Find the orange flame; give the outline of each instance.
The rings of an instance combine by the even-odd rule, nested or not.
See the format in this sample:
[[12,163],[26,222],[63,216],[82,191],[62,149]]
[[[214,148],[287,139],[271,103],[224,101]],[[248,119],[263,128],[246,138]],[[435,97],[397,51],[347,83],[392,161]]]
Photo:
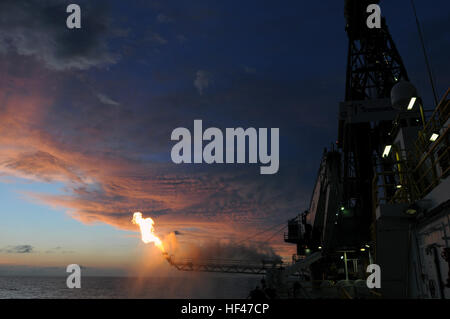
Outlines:
[[162,242],[154,233],[154,222],[151,217],[145,218],[143,218],[141,212],[135,212],[133,215],[132,223],[135,224],[139,225],[141,233],[141,238],[144,243],[149,243],[153,242],[155,246],[161,250],[161,252],[165,253],[164,247]]

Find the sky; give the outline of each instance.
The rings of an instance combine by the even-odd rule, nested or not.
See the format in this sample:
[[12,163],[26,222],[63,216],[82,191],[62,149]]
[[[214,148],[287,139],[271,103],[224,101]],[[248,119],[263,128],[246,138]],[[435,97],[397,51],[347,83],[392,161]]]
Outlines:
[[[0,271],[23,273],[30,268],[60,267],[74,263],[113,274],[133,268],[147,248],[141,243],[137,227],[131,223],[132,213],[138,211],[155,220],[156,233],[162,237],[176,231],[178,243],[219,254],[244,243],[249,249],[278,254],[287,258],[296,248],[284,243],[282,233],[267,232],[248,241],[244,239],[270,227],[277,231],[288,219],[307,209],[324,147],[330,148],[337,137],[337,114],[339,102],[344,99],[347,44],[343,11],[344,1],[143,1],[72,1],[2,0],[0,6]],[[171,160],[171,132],[178,127],[193,129],[194,119],[203,119],[203,127],[236,128],[280,128],[280,169],[276,175],[259,175],[259,165],[231,164],[174,164]],[[381,8],[413,84],[418,88],[426,108],[434,108],[433,100],[410,1],[381,1]],[[450,13],[447,0],[415,0],[439,96],[443,95],[449,83]],[[66,29],[66,5],[76,2],[82,7],[82,29]]]

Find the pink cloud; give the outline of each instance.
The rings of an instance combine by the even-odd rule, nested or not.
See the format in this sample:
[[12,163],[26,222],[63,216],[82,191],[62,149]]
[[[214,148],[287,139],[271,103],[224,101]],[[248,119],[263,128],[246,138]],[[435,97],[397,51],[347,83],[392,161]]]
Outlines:
[[[90,118],[71,118],[66,114],[61,118],[55,117],[55,108],[65,108],[57,98],[64,82],[45,71],[32,68],[25,77],[9,75],[0,79],[0,174],[48,182],[58,181],[65,184],[65,194],[61,195],[38,193],[25,193],[25,198],[59,208],[63,208],[74,218],[86,224],[101,222],[112,225],[121,229],[136,230],[130,221],[133,211],[142,211],[144,215],[154,217],[160,232],[166,233],[177,230],[183,233],[182,240],[209,241],[214,237],[232,241],[242,239],[259,230],[282,209],[287,210],[291,208],[292,202],[285,203],[281,197],[282,191],[272,192],[279,186],[267,184],[253,175],[249,176],[243,169],[234,172],[204,169],[191,170],[168,163],[161,163],[140,160],[124,151],[110,149],[108,142],[119,131],[111,132],[108,126],[94,128]],[[97,111],[84,106],[88,113]],[[290,188],[288,183],[279,188]],[[152,152],[146,149],[135,152]],[[73,135],[67,133],[71,130],[75,131]],[[0,70],[6,67],[0,63]]]

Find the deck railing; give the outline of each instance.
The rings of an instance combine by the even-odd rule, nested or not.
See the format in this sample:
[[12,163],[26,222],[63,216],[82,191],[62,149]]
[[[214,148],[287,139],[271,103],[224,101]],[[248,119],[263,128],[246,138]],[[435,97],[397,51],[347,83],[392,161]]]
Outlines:
[[450,175],[450,150],[449,131],[450,101],[449,99],[450,89],[448,89],[440,102],[426,123],[423,129],[419,133],[413,149],[409,150],[401,150],[395,145],[392,146],[392,153],[395,154],[393,159],[386,167],[390,168],[385,171],[380,163],[374,175],[373,182],[373,187],[374,209],[381,204],[390,203],[412,203],[424,197],[444,179]]

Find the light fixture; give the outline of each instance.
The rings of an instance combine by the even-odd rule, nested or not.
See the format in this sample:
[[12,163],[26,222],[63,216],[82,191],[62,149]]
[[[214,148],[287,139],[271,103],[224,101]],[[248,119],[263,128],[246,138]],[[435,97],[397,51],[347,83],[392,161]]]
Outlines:
[[382,157],[384,158],[388,156],[391,150],[392,146],[393,145],[386,145],[383,152]]
[[344,256],[341,256],[340,258],[341,260],[344,259]]
[[370,248],[370,247],[367,243],[365,246],[366,248]]
[[320,246],[317,248],[320,250],[323,248]]
[[412,204],[406,208],[404,212],[408,215],[412,216],[417,214],[421,209],[420,206],[415,203]]
[[365,248],[361,248],[360,251],[364,252],[365,250]]
[[412,97],[407,108],[407,110],[412,110],[417,99],[417,97]]
[[344,205],[343,207],[342,205],[340,208],[341,211],[344,211],[345,209]]
[[433,133],[430,138],[430,141],[433,142],[434,142],[439,138],[439,134],[435,133]]
[[402,185],[397,185],[396,187],[397,189],[401,189],[402,187]]

